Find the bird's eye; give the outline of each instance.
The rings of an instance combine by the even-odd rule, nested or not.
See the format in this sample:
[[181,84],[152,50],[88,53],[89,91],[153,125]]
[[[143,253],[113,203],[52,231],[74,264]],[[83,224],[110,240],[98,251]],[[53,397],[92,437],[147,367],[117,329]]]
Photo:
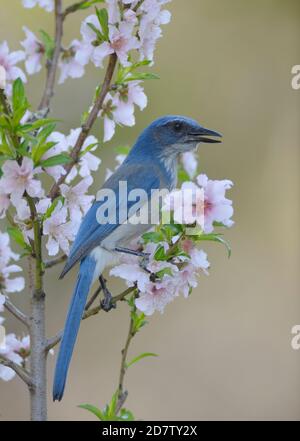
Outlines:
[[174,125],[174,130],[178,132],[182,129],[182,123],[180,122],[176,122]]

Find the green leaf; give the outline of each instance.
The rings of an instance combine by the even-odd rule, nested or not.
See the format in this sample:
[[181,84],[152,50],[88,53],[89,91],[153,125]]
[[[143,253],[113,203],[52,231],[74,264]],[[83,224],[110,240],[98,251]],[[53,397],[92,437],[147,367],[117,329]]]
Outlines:
[[26,111],[29,107],[29,104],[26,97],[25,92],[24,86],[22,80],[19,78],[14,81],[13,85],[12,102],[13,117],[12,124],[14,128],[17,126],[24,115]]
[[164,276],[165,275],[173,276],[173,273],[171,268],[163,268],[163,269],[155,273],[155,275],[157,278],[162,279]]
[[25,91],[23,83],[21,79],[19,78],[18,78],[14,81],[13,86],[13,91],[12,100],[13,112],[16,112],[24,103],[26,99],[25,95]]
[[135,73],[124,79],[124,82],[127,82],[141,80],[150,80],[159,79],[159,76],[155,74],[151,73]]
[[72,159],[69,155],[65,154],[59,154],[42,161],[39,162],[39,166],[40,165],[43,167],[50,167],[58,165],[66,164],[71,162],[72,160]]
[[92,144],[91,144],[82,151],[81,151],[79,156],[81,157],[83,156],[94,148],[94,147],[99,145],[99,142],[97,142]]
[[78,406],[80,408],[87,410],[96,416],[99,420],[104,421],[105,421],[105,418],[101,410],[94,406],[89,404],[83,404]]
[[54,124],[60,120],[50,119],[41,119],[32,123],[28,123],[22,126],[20,126],[20,130],[22,133],[33,132],[45,126],[49,126],[52,124],[55,126]]
[[118,421],[134,421],[134,416],[132,412],[124,408],[122,408],[120,412],[120,416],[118,417]]
[[99,42],[102,42],[103,40],[103,36],[102,34],[97,27],[93,25],[94,24],[88,22],[87,24],[95,33]]
[[78,10],[83,10],[88,8],[94,5],[95,4],[99,3],[103,3],[105,1],[103,0],[88,0],[86,1],[78,4]]
[[163,261],[167,260],[168,257],[167,257],[163,246],[161,245],[159,245],[156,250],[154,255],[154,259],[158,261]]
[[116,391],[113,395],[110,404],[108,405],[107,412],[107,416],[110,420],[114,420],[116,416],[115,413],[117,403],[118,399],[118,391]]
[[44,30],[40,30],[39,32],[41,37],[42,42],[44,46],[45,52],[47,59],[51,59],[53,55],[53,53],[55,49],[55,42],[53,38],[46,32]]
[[164,236],[163,236],[162,232],[148,232],[144,234],[143,233],[142,237],[145,243],[153,242],[154,243],[160,243],[164,240]]
[[26,243],[22,232],[16,227],[9,227],[8,226],[7,231],[11,238],[12,239],[22,248],[28,252],[30,253],[31,251],[31,247]]
[[63,204],[64,203],[64,199],[63,196],[60,196],[54,200],[47,209],[42,218],[43,220],[43,221],[47,219],[51,216],[57,205],[60,200]]
[[101,26],[103,37],[105,41],[108,41],[109,39],[109,34],[108,19],[109,21],[107,9],[104,8],[100,10],[96,7],[96,12],[99,22]]
[[228,254],[229,259],[231,256],[231,248],[229,244],[222,236],[223,235],[217,234],[212,233],[210,234],[203,234],[199,236],[196,237],[197,240],[202,241],[210,241],[217,242],[222,244],[226,247]]
[[142,359],[148,357],[158,357],[158,355],[154,353],[146,352],[145,352],[134,358],[128,363],[127,363],[126,367],[128,368]]
[[128,146],[117,146],[119,147],[115,147],[115,149],[114,149],[116,153],[116,154],[127,155],[128,155],[130,151],[130,147]]

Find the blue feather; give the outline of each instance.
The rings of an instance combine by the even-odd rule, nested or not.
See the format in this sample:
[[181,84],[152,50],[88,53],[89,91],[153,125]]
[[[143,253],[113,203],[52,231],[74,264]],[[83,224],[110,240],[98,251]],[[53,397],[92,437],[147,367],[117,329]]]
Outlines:
[[57,360],[54,379],[53,392],[53,400],[61,400],[63,395],[69,366],[82,317],[86,303],[86,301],[92,281],[96,263],[95,260],[90,257],[86,257],[81,263],[76,285],[74,291],[72,300],[69,309]]

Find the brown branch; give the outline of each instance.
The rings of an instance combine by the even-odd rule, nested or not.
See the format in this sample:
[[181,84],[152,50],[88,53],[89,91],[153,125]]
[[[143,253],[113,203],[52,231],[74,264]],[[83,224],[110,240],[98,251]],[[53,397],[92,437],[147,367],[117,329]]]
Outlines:
[[[65,19],[68,15],[76,12],[81,9],[82,9],[81,6],[85,4],[83,3],[86,3],[86,0],[81,0],[83,1],[80,1],[71,5],[66,8],[63,14],[63,19]],[[85,9],[87,9],[86,7]]]
[[44,262],[44,268],[46,269],[51,268],[59,264],[64,262],[67,258],[66,254],[54,259]]
[[30,325],[29,317],[28,317],[21,311],[7,298],[5,300],[4,307],[16,318],[21,322],[28,328]]
[[[60,331],[57,335],[47,340],[45,347],[45,351],[48,352],[57,345],[60,341],[62,337],[63,331]],[[115,304],[120,301],[123,301],[127,295],[134,291],[137,288],[134,286],[135,287],[130,287],[118,295],[113,297],[112,300],[112,304]],[[91,309],[85,311],[83,315],[82,320],[84,320],[90,317],[98,314],[103,308],[102,309],[101,303],[100,305]]]
[[72,160],[72,161],[65,165],[65,169],[66,173],[60,177],[60,178],[52,187],[48,196],[53,199],[58,196],[60,191],[59,186],[63,183],[70,172],[72,168],[78,160],[81,149],[93,126],[97,118],[98,114],[102,107],[106,96],[110,88],[111,83],[116,65],[117,59],[116,54],[110,55],[108,64],[105,76],[101,90],[95,101],[91,111],[88,116],[87,120],[81,127],[81,131],[75,144],[70,155]]
[[51,59],[47,61],[47,74],[45,87],[43,95],[38,110],[49,108],[50,102],[53,94],[58,63],[61,50],[61,46],[63,33],[63,20],[64,20],[62,8],[62,0],[55,0],[55,48]]
[[85,311],[89,310],[90,308],[93,304],[99,295],[102,289],[102,288],[100,285],[95,292],[91,297],[87,303],[85,307]]
[[26,369],[18,365],[14,362],[2,355],[0,355],[0,364],[7,367],[11,369],[27,384],[29,388],[30,388],[34,387],[30,379],[30,376]]
[[[124,379],[127,368],[126,363],[128,351],[132,338],[135,336],[136,332],[134,326],[134,322],[131,313],[129,329],[125,345],[121,352],[122,354],[120,371],[119,375],[118,392],[118,401],[116,407],[115,413],[117,414],[121,409],[127,398],[128,394],[128,392],[124,390]],[[136,312],[136,307],[134,306],[132,310],[132,311]]]

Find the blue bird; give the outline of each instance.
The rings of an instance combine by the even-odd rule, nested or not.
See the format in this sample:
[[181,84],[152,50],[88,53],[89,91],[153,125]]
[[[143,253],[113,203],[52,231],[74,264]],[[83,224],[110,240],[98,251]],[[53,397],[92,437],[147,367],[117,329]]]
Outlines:
[[[97,213],[104,200],[96,200],[83,219],[66,264],[61,275],[61,279],[78,261],[80,265],[77,280],[67,316],[55,370],[53,390],[53,399],[60,401],[63,396],[68,370],[83,313],[91,286],[98,278],[105,296],[102,305],[108,311],[111,307],[111,296],[105,285],[102,274],[106,266],[115,264],[118,260],[118,253],[128,253],[146,257],[141,253],[126,248],[132,239],[142,234],[150,228],[150,224],[133,224],[120,222],[121,210],[123,215],[124,208],[118,199],[119,193],[119,182],[126,181],[128,194],[133,189],[143,189],[149,201],[152,190],[168,189],[170,191],[176,187],[177,175],[177,162],[179,154],[195,149],[200,142],[208,143],[219,142],[220,133],[206,129],[190,118],[179,116],[164,116],[151,123],[141,134],[124,162],[112,176],[105,182],[103,189],[112,190],[116,196],[117,203],[116,207],[117,221],[107,223],[99,223]],[[130,208],[135,207],[136,201],[130,201],[126,200],[126,213],[130,212]]]

